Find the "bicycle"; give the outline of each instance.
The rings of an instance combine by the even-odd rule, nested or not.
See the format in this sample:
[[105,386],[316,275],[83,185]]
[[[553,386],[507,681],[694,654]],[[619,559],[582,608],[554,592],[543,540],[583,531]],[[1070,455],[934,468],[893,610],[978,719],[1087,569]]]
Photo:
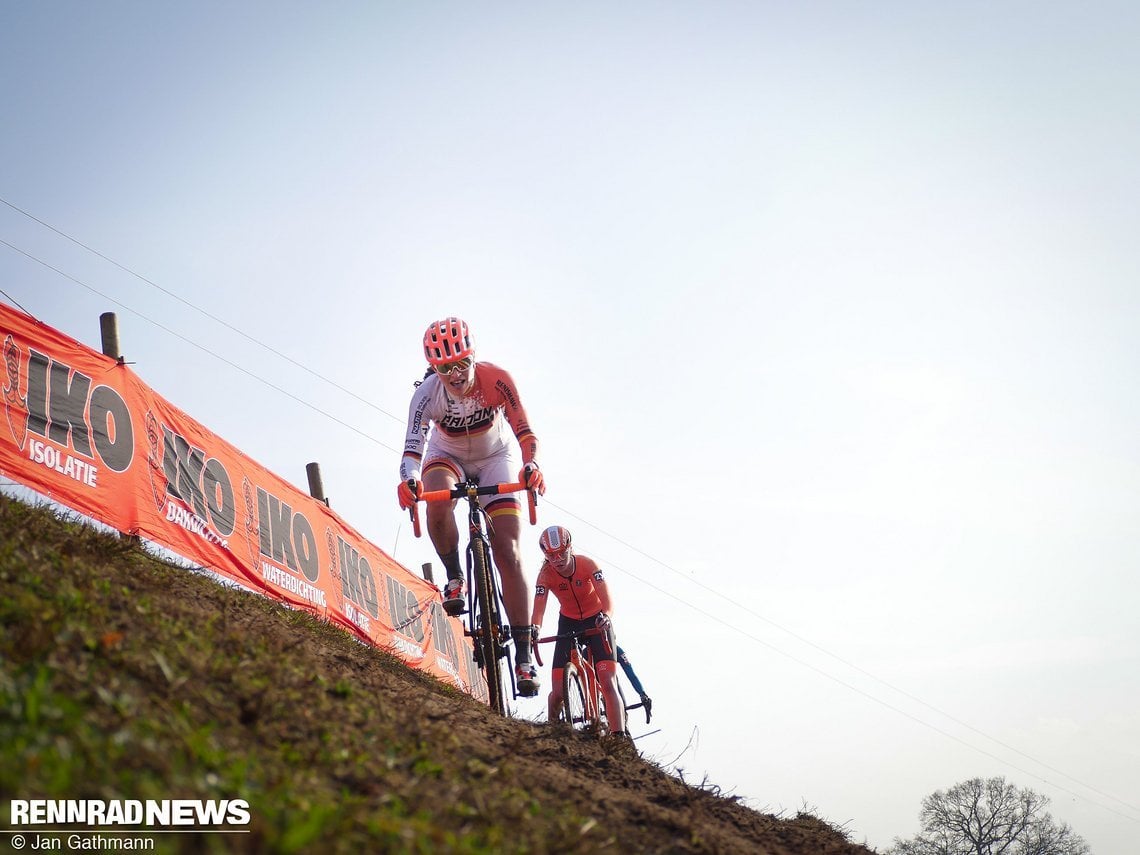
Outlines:
[[[511,640],[511,627],[503,620],[504,608],[497,574],[494,569],[490,544],[487,534],[489,523],[479,497],[527,491],[530,525],[537,523],[535,491],[520,483],[508,483],[480,486],[473,480],[458,482],[451,490],[423,491],[409,510],[415,537],[422,536],[417,501],[448,501],[466,499],[468,503],[469,541],[467,549],[467,590],[474,593],[474,607],[466,610],[467,619],[464,634],[474,640],[474,659],[486,679],[490,705],[493,711],[504,716],[508,713],[506,690],[502,676],[502,657],[510,661],[508,644]],[[518,697],[513,667],[508,669],[512,697]]]
[[[562,685],[563,690],[562,719],[575,730],[590,731],[606,734],[609,730],[605,699],[596,672],[592,650],[585,638],[604,633],[597,627],[534,639],[532,645],[537,664],[543,666],[538,645],[566,638],[573,639],[568,661],[564,667]],[[637,709],[645,709],[647,725],[651,718],[651,710],[642,702],[628,705],[620,680],[614,675],[619,698],[626,712]],[[611,652],[609,636],[604,636],[604,650]]]
[[568,660],[563,667],[562,684],[562,719],[574,730],[595,732],[600,735],[609,733],[605,699],[597,675],[592,651],[586,638],[596,635],[602,635],[607,654],[611,649],[608,634],[597,628],[586,628],[581,630],[534,639],[532,643],[537,663],[542,666],[538,645],[570,638],[571,644]]

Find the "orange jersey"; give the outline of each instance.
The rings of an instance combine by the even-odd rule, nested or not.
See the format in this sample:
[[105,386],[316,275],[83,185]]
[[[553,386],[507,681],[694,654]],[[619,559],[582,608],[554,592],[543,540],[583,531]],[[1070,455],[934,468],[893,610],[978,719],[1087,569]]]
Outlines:
[[569,618],[578,620],[592,617],[604,610],[599,590],[605,587],[604,575],[594,560],[578,554],[574,554],[574,572],[568,578],[561,575],[545,560],[536,578],[536,597],[545,595],[548,591],[553,592],[559,602],[561,614]]
[[521,449],[524,464],[535,458],[538,442],[531,429],[514,381],[506,371],[490,363],[476,361],[474,369],[474,384],[470,393],[462,398],[451,398],[437,374],[433,373],[418,386],[410,404],[407,432],[401,467],[401,479],[419,478],[421,464],[428,452],[445,455],[463,463],[481,461],[510,452],[510,437],[512,432]]

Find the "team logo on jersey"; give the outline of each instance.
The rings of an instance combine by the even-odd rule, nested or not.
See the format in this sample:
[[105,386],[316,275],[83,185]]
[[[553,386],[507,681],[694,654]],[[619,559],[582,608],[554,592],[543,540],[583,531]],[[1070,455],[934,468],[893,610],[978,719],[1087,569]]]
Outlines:
[[466,415],[449,412],[439,423],[439,427],[448,432],[455,433],[470,429],[483,427],[491,423],[495,411],[494,407],[481,407]]

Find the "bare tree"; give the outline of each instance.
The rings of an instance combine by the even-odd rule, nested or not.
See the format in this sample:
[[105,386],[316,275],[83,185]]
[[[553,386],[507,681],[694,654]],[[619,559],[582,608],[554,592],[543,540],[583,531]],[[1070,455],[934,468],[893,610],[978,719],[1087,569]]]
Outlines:
[[896,839],[887,855],[1090,855],[1089,846],[1065,823],[1058,825],[1047,811],[1048,797],[1007,783],[1001,776],[984,780],[977,778],[960,783],[945,791],[940,790],[924,798],[920,814],[922,831],[910,840]]

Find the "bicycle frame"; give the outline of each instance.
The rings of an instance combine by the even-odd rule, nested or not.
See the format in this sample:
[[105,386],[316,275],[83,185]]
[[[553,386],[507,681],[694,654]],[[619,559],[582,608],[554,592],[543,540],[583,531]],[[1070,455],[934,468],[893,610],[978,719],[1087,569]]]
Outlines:
[[[536,524],[536,501],[534,492],[521,483],[507,483],[481,486],[471,480],[458,483],[452,490],[427,491],[418,496],[421,501],[450,501],[465,499],[468,503],[469,543],[467,549],[467,589],[474,597],[474,607],[467,610],[465,634],[474,640],[474,660],[485,676],[491,709],[501,715],[507,715],[508,710],[501,658],[510,662],[509,645],[511,638],[510,626],[503,620],[504,609],[498,577],[494,570],[485,511],[479,500],[482,496],[502,494],[526,490],[531,524]],[[415,536],[420,538],[421,532],[417,502],[409,510]],[[513,669],[507,667],[512,697],[518,697]]]

